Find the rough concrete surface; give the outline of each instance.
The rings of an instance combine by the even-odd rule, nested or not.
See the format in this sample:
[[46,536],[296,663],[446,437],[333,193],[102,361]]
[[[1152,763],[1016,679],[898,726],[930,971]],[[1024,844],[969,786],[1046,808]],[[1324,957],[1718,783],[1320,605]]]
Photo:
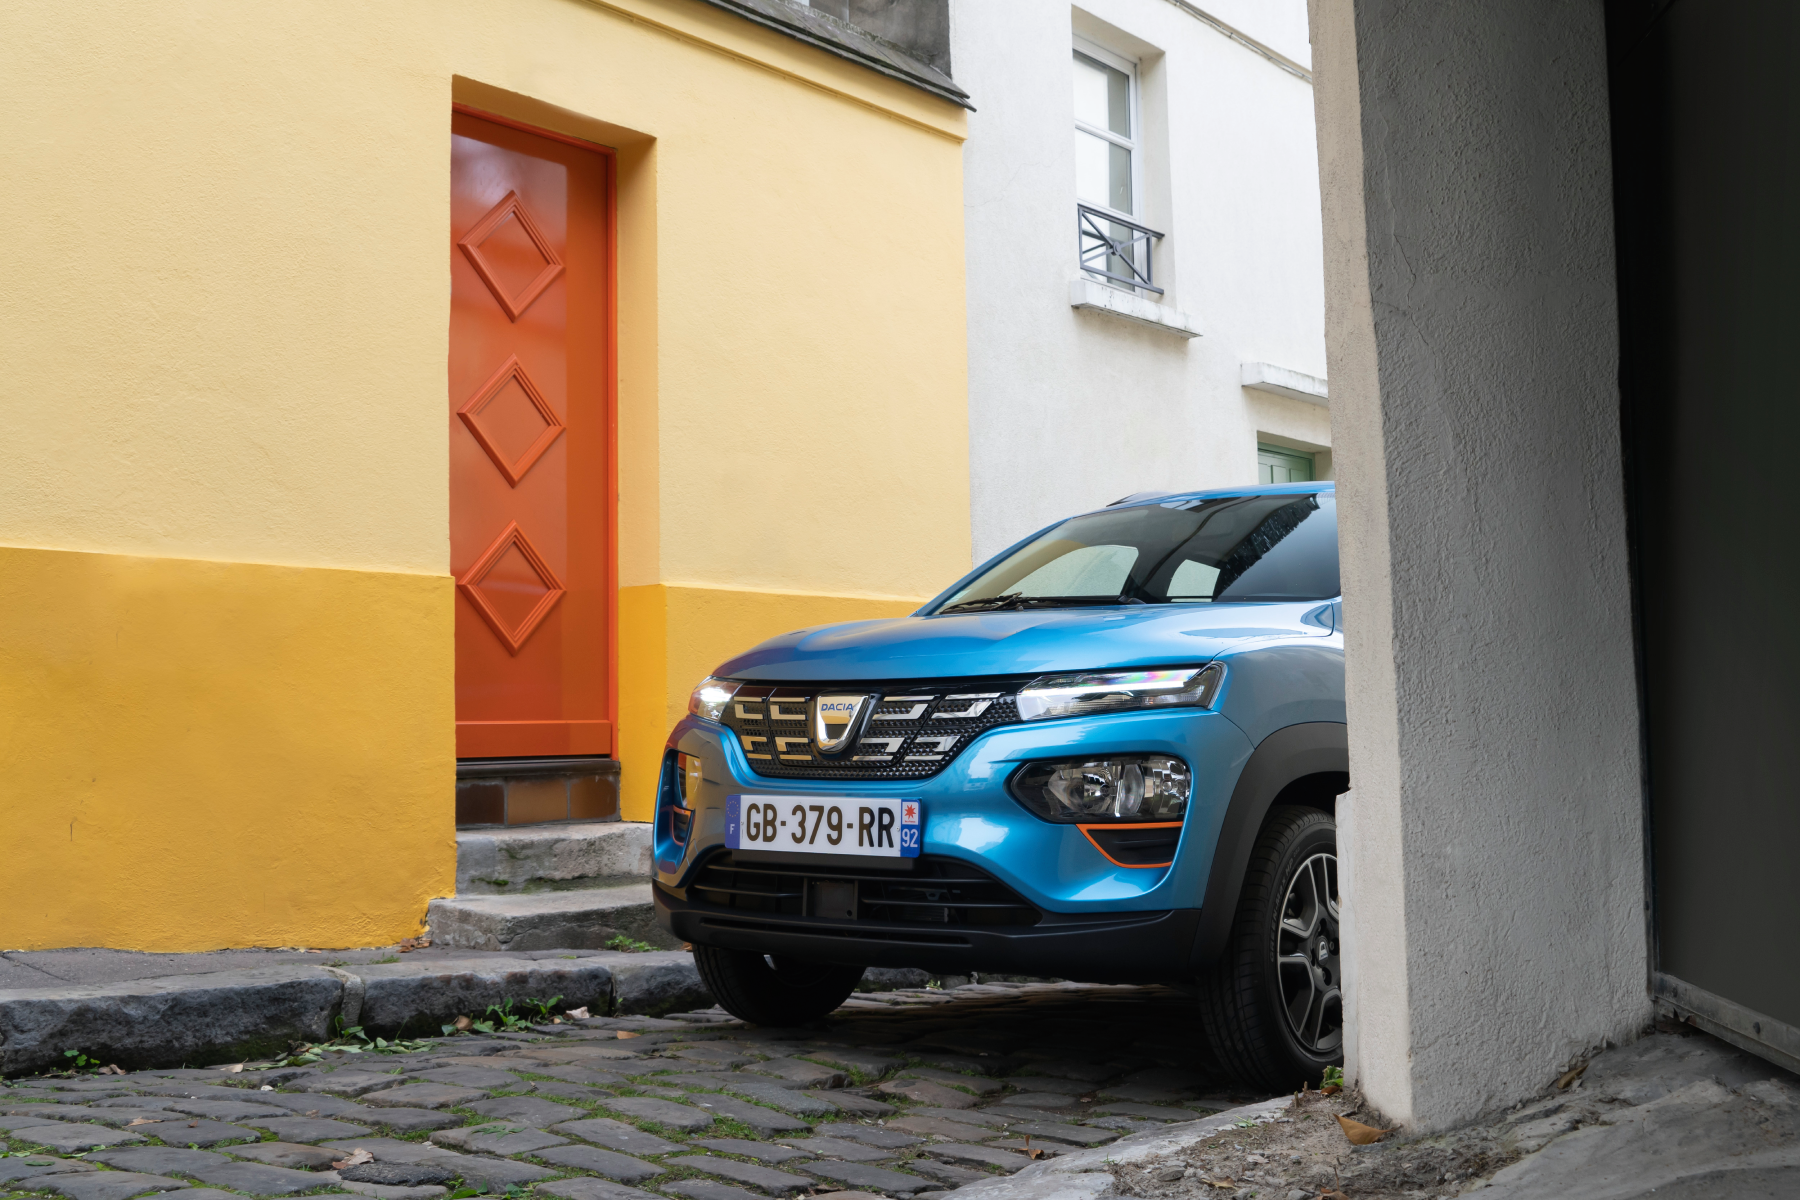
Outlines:
[[1569,1085],[1454,1130],[1416,1136],[1399,1131],[1372,1145],[1352,1146],[1335,1118],[1341,1114],[1379,1128],[1386,1124],[1355,1096],[1286,1098],[1261,1106],[1264,1124],[1254,1130],[1227,1125],[1228,1137],[1196,1138],[1178,1126],[1028,1169],[1034,1174],[1108,1170],[1118,1195],[1149,1200],[1182,1200],[1228,1194],[1279,1197],[1337,1189],[1355,1200],[1434,1200],[1473,1193],[1490,1200],[1649,1200],[1650,1196],[1739,1200],[1800,1196],[1800,1078],[1705,1035],[1674,1028],[1598,1055]]
[[1315,92],[1325,219],[1327,340],[1342,555],[1352,799],[1339,835],[1345,918],[1347,1072],[1384,1111],[1409,1124],[1456,1125],[1531,1094],[1587,1048],[1628,1039],[1649,1020],[1640,732],[1620,443],[1617,313],[1605,18],[1603,0],[1446,0],[1423,11],[1407,0],[1313,0]]

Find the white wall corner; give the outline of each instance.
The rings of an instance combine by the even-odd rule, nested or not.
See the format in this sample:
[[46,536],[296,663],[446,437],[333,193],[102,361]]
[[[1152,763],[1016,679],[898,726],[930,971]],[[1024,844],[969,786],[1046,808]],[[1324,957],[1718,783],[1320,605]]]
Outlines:
[[1192,317],[1184,312],[1078,274],[1070,283],[1070,302],[1073,308],[1105,312],[1130,321],[1162,330],[1185,339],[1202,335]]
[[1243,363],[1241,380],[1242,386],[1288,397],[1325,407],[1329,407],[1327,380],[1268,363]]

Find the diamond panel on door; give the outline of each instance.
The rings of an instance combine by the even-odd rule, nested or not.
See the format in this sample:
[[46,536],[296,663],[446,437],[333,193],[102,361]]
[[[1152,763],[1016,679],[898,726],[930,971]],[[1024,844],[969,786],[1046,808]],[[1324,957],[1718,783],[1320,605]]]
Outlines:
[[564,263],[514,191],[505,197],[457,244],[511,320],[517,321],[533,303],[564,271]]
[[452,293],[448,390],[451,573],[456,582],[456,750],[460,758],[519,758],[610,754],[613,748],[611,366],[612,362],[610,158],[603,152],[460,112],[453,118],[450,259]]
[[516,524],[512,522],[458,583],[458,589],[477,609],[484,620],[514,656],[518,654],[532,634],[566,592],[559,580]]
[[514,355],[456,413],[508,481],[515,488],[539,457],[554,443],[565,427]]

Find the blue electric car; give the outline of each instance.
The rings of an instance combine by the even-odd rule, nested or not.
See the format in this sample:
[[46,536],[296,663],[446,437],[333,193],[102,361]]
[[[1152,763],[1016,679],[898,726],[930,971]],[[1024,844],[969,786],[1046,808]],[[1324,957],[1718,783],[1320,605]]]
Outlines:
[[1219,1058],[1250,1084],[1292,1088],[1342,1059],[1335,797],[1348,787],[1335,496],[1327,483],[1133,497],[1046,528],[986,563],[909,617],[802,629],[771,640],[724,664],[698,687],[667,745],[655,825],[655,902],[662,927],[693,946],[698,968],[724,1009],[754,1023],[783,1024],[816,1018],[844,1001],[867,966],[922,967],[941,974],[1010,973],[1094,981],[1198,983],[1199,1013]]

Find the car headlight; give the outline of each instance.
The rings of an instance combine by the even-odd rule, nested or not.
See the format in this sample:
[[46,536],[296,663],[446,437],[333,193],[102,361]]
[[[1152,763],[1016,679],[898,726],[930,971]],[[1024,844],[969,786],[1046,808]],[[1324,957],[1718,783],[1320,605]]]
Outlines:
[[1014,773],[1008,785],[1013,795],[1032,812],[1049,821],[1064,823],[1122,821],[1177,822],[1183,819],[1191,791],[1191,773],[1186,763],[1176,758],[1159,755],[1119,755],[1087,759],[1030,762]]
[[736,682],[708,677],[700,682],[691,694],[688,710],[690,714],[715,722],[720,720],[726,707],[740,685]]
[[1176,706],[1211,707],[1225,678],[1225,666],[1216,662],[1200,668],[1186,667],[1094,672],[1039,676],[1026,685],[1017,696],[1017,707],[1021,720],[1034,720]]

